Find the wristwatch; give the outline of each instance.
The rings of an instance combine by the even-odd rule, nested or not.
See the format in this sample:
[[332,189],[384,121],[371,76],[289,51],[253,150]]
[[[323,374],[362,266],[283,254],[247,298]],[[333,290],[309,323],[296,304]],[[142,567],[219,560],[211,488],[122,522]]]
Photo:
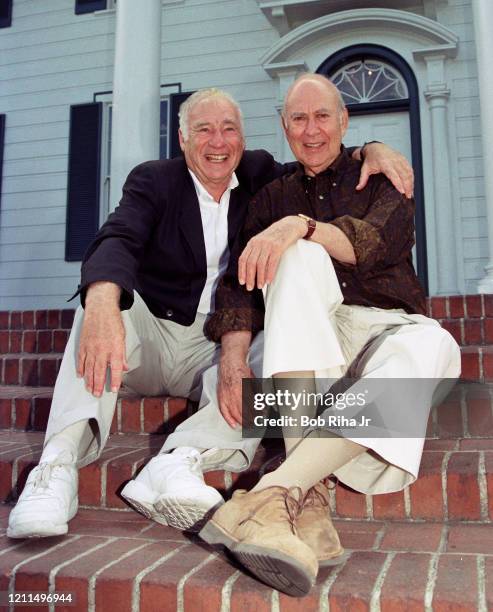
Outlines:
[[299,212],[297,216],[306,221],[307,225],[307,231],[306,233],[303,237],[303,239],[307,240],[311,237],[314,232],[316,228],[316,221],[312,218],[307,216],[307,215],[300,213]]

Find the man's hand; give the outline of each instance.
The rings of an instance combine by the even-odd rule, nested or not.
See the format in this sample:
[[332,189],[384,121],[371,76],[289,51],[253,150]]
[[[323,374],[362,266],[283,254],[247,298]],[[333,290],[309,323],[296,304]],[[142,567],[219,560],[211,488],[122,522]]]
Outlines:
[[219,375],[217,391],[220,412],[230,427],[235,428],[242,424],[242,378],[254,378],[253,373],[247,364],[247,358],[252,334],[248,331],[233,331],[223,335],[221,339],[221,356],[219,366]]
[[307,229],[306,222],[297,216],[288,216],[276,222],[266,229],[255,236],[248,242],[239,259],[238,270],[239,283],[246,286],[249,291],[255,287],[255,281],[258,288],[262,289],[266,283],[270,283],[274,278],[281,256],[289,247],[306,234]]
[[234,360],[230,358],[221,358],[219,366],[219,377],[217,390],[220,412],[230,427],[235,428],[242,424],[242,378],[254,378],[253,373],[244,360]]
[[414,182],[414,174],[412,168],[406,158],[400,153],[382,143],[370,143],[365,146],[363,164],[361,170],[360,179],[356,189],[361,191],[366,185],[371,174],[383,173],[392,183],[399,192],[409,198],[413,196]]
[[105,282],[93,283],[89,288],[86,299],[84,320],[80,339],[77,366],[77,374],[85,379],[86,388],[96,397],[101,397],[105,385],[107,368],[111,368],[111,391],[116,393],[121,385],[123,372],[128,370],[125,354],[125,331],[119,306],[120,288],[113,283]]

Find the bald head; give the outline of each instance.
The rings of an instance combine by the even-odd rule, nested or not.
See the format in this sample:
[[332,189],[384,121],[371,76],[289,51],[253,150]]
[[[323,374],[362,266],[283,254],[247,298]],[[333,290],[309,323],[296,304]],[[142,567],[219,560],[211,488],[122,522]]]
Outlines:
[[292,151],[298,161],[303,164],[306,174],[313,176],[327,169],[340,154],[342,140],[348,125],[348,114],[339,91],[325,76],[313,74],[305,74],[298,78],[288,90],[286,95],[282,117],[282,122],[286,136]]
[[286,93],[283,106],[282,113],[283,118],[285,118],[287,109],[291,95],[294,94],[299,87],[308,82],[317,83],[331,95],[335,96],[337,100],[339,108],[341,112],[345,109],[345,104],[342,95],[338,89],[328,78],[323,75],[314,73],[305,73],[301,75],[291,84]]

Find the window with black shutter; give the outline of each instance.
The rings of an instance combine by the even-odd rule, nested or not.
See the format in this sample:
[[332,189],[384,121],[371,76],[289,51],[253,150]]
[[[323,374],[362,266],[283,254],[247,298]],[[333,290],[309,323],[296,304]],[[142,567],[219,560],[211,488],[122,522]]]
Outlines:
[[170,102],[169,123],[169,157],[172,158],[176,157],[182,154],[179,143],[178,131],[179,127],[179,121],[178,114],[180,105],[194,92],[182,92],[178,93],[170,94],[169,98]]
[[99,227],[101,143],[102,103],[94,103],[71,106],[70,120],[69,156],[68,169],[67,205],[66,240],[65,261],[80,261]]
[[107,0],[75,0],[75,14],[82,14],[89,13],[100,10],[105,10],[107,7]]
[[12,0],[0,0],[0,28],[10,27],[12,23]]

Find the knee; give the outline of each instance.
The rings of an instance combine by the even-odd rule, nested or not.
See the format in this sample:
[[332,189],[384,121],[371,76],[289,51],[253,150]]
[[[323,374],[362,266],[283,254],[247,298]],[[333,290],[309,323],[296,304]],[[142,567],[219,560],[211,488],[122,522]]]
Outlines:
[[331,258],[323,246],[317,243],[311,242],[303,239],[299,239],[284,252],[280,260],[289,264],[304,265],[308,263],[318,264],[318,263],[326,265],[328,261],[331,262]]
[[429,374],[430,377],[436,377],[455,378],[460,374],[461,364],[461,353],[458,344],[449,332],[437,325],[416,325],[413,347],[417,362],[424,364],[426,363],[433,364],[433,370],[434,374]]
[[291,280],[302,279],[307,277],[320,276],[327,277],[327,273],[333,272],[335,277],[334,265],[331,258],[323,246],[319,244],[300,239],[286,250],[281,257],[275,279],[287,277]]

